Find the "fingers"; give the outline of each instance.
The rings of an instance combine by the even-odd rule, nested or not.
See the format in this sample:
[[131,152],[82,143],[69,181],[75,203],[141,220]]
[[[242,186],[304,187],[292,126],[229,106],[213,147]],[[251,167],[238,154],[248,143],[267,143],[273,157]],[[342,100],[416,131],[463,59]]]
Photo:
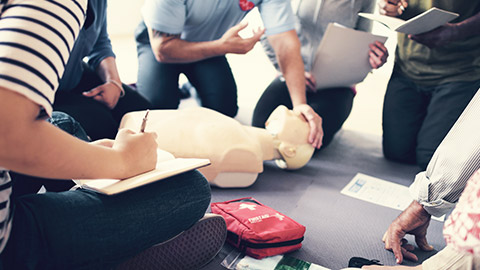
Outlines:
[[405,234],[400,231],[399,233],[392,224],[387,230],[384,235],[382,239],[382,240],[385,244],[385,249],[390,250],[393,252],[396,259],[396,261],[399,265],[403,260],[403,253],[401,245],[403,242],[404,244],[406,240],[402,238]]
[[102,92],[103,91],[99,88],[96,88],[92,89],[93,90],[83,92],[82,94],[87,97],[93,97],[101,94]]
[[402,14],[406,6],[405,6],[404,2],[406,3],[406,0],[382,0],[378,2],[379,9],[379,13],[383,15],[392,16],[398,16]]
[[306,85],[308,90],[312,92],[316,92],[316,81],[314,76],[309,72],[305,72]]
[[232,27],[231,30],[235,32],[233,33],[239,34],[237,33],[244,29],[248,26],[248,22],[244,21],[243,21],[238,24]]
[[307,121],[310,127],[309,139],[309,143],[315,148],[319,149],[321,147],[323,138],[323,131],[321,125],[321,119],[318,115],[311,113],[303,113],[303,114]]
[[375,43],[369,45],[370,50],[369,53],[369,62],[372,68],[376,69],[379,68],[385,64],[387,60],[388,56],[388,51],[386,47],[381,42],[377,41],[375,41]]
[[257,39],[257,41],[259,41],[261,37],[265,32],[266,30],[263,28],[262,30],[259,26],[256,31],[254,29],[253,32],[253,38]]
[[429,245],[427,241],[426,236],[417,236],[416,235],[415,240],[419,248],[425,251],[432,251],[434,249],[433,246]]
[[[404,247],[401,247],[401,253],[403,257],[404,258],[411,261],[416,262],[418,261],[418,257],[414,254],[408,250]],[[403,262],[403,259],[399,261],[397,256],[397,263],[400,264]],[[414,249],[410,250],[413,251],[413,250]]]

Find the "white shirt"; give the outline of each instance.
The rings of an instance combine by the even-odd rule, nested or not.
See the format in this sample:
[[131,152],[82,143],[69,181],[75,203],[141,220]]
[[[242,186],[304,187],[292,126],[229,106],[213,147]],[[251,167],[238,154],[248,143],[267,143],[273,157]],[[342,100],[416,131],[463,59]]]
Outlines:
[[424,209],[433,216],[441,216],[449,212],[455,205],[464,189],[468,179],[480,168],[480,91],[478,91],[437,149],[428,165],[426,171],[417,174],[414,182],[410,187],[410,192],[414,199],[424,206]]

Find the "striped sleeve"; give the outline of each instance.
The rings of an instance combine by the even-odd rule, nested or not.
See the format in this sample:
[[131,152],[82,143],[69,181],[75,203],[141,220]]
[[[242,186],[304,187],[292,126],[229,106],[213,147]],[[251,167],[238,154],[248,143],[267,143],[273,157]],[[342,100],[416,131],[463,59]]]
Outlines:
[[422,204],[427,212],[435,216],[440,216],[447,213],[454,207],[466,185],[467,181],[471,175],[480,168],[480,137],[479,133],[480,127],[480,90],[473,98],[452,128],[436,150],[426,170],[417,175],[414,182],[410,187],[410,192],[415,200]]
[[41,106],[51,116],[54,96],[75,40],[85,19],[87,0],[10,0],[3,7],[0,19],[0,85],[5,88],[20,93]]

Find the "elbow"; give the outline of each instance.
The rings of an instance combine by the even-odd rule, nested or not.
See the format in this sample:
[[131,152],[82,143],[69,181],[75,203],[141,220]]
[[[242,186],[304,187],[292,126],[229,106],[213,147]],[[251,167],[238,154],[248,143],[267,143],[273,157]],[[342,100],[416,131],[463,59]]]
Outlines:
[[163,44],[159,44],[156,46],[152,47],[153,53],[155,58],[157,62],[164,63],[171,63],[172,61],[172,57],[170,57],[169,51],[168,47]]

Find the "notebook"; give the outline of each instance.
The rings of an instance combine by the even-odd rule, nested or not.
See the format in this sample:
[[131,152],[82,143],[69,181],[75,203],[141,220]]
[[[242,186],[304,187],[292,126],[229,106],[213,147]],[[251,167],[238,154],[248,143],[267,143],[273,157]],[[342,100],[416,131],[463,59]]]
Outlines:
[[136,176],[121,180],[117,179],[75,179],[74,182],[81,187],[87,189],[95,191],[103,194],[110,195],[116,194],[135,188],[157,181],[185,172],[209,165],[211,160],[207,159],[193,158],[175,158],[171,153],[161,150],[157,150],[157,161],[156,168],[151,171],[146,172]]
[[402,19],[395,17],[388,16],[379,14],[365,13],[359,13],[358,15],[365,18],[379,22],[383,24],[392,30],[403,33],[408,34],[414,35],[424,33],[430,31],[451,21],[459,16],[459,14],[447,11],[434,7],[406,21]]

